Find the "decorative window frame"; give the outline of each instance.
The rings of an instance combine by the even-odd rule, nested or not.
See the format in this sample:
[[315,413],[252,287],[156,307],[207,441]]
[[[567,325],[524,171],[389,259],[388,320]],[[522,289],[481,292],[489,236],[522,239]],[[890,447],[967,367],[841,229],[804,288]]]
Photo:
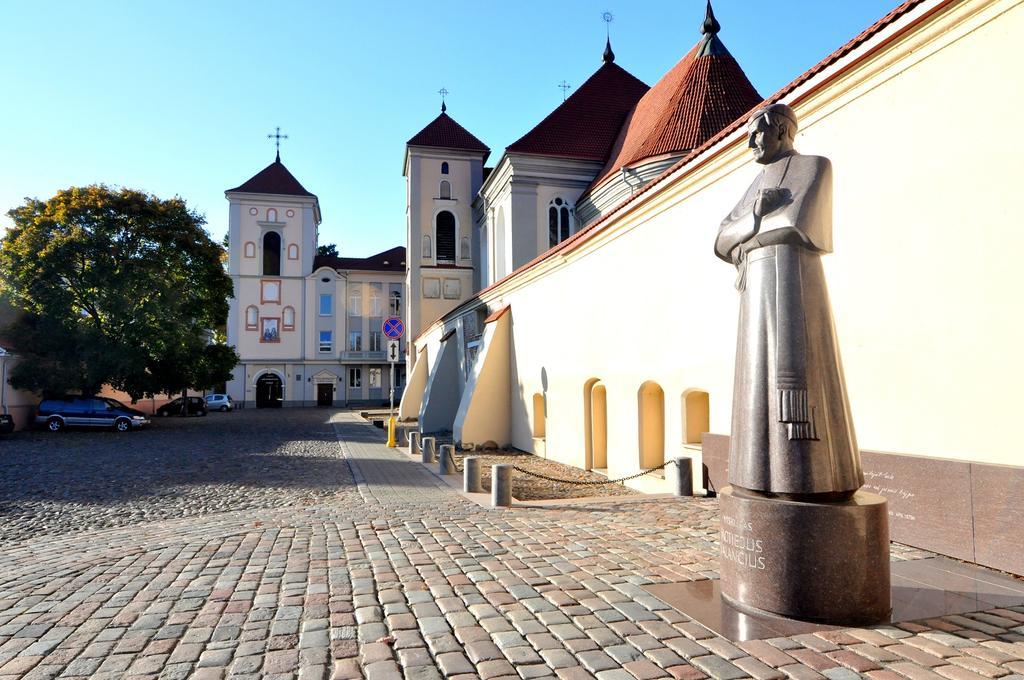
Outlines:
[[[259,334],[259,342],[262,343],[273,344],[280,343],[280,335],[281,321],[280,317],[262,317],[258,320],[260,321]],[[276,339],[266,339],[266,327],[268,323],[273,321],[273,322],[277,322],[278,331]]]
[[297,244],[292,243],[288,245],[287,250],[287,260],[299,260],[299,249]]
[[[461,232],[461,226],[459,216],[452,210],[445,208],[436,211],[433,217],[433,239],[435,246],[435,258],[438,263],[454,264],[458,258],[459,239]],[[455,248],[454,258],[450,260],[448,259],[440,259],[439,254],[436,250],[437,239],[438,219],[439,215],[445,212],[451,214],[454,221],[454,231],[453,236]]]
[[349,367],[348,386],[350,388],[362,388],[362,374],[361,367]]
[[[246,308],[245,315],[245,329],[254,331],[259,329],[259,325],[260,317],[258,308],[254,305],[251,305]],[[255,316],[251,324],[250,322],[250,311],[255,311]]]
[[[279,279],[262,279],[260,282],[260,300],[261,304],[280,304],[282,295],[282,281]],[[267,284],[276,284],[277,288],[277,293],[276,300],[266,296],[266,292]]]
[[[282,331],[295,331],[295,309],[290,306],[285,306],[282,311],[282,320],[281,324]],[[289,323],[289,313],[291,318],[291,323]]]
[[433,255],[432,244],[433,240],[431,235],[423,235],[421,245],[421,254],[423,259],[432,259]]
[[382,288],[378,286],[370,284],[369,307],[368,316],[372,318],[383,316]]
[[357,330],[349,332],[348,343],[348,351],[353,352],[363,352],[362,336],[362,332]]
[[471,239],[467,236],[462,236],[459,241],[459,259],[463,261],[468,261],[472,259],[471,244]]
[[446,179],[439,181],[438,197],[439,199],[448,200],[452,200],[452,191],[451,182]]
[[266,221],[275,223],[279,221],[278,216],[278,212],[276,208],[268,208],[266,211]]
[[[571,237],[576,231],[575,206],[560,196],[556,196],[549,202],[548,211],[548,225],[549,247],[553,247]],[[551,226],[552,217],[554,217],[556,233],[554,242],[552,242]]]
[[243,257],[250,259],[254,259],[256,256],[256,243],[252,241],[248,241],[244,243],[243,250]]
[[401,316],[401,291],[394,290],[389,292],[389,312],[391,316]]

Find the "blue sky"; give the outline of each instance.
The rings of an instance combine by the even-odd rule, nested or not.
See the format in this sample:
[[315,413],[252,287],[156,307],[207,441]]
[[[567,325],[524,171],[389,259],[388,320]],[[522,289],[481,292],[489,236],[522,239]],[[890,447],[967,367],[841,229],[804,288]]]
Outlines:
[[[278,125],[290,138],[282,142],[282,160],[306,187],[319,196],[323,215],[321,242],[335,242],[344,256],[365,256],[405,242],[404,183],[401,173],[405,141],[438,114],[440,87],[449,89],[448,113],[492,148],[491,165],[505,148],[562,101],[561,80],[577,86],[600,66],[605,36],[602,11],[613,12],[612,43],[618,63],[651,86],[698,41],[705,0],[467,2],[228,2],[19,2],[0,0],[0,84],[5,99],[0,117],[0,228],[11,224],[5,213],[28,197],[48,198],[63,187],[101,182],[140,189],[165,197],[178,194],[207,218],[210,232],[219,240],[228,227],[224,189],[238,185],[273,160],[273,143],[265,137]],[[713,3],[724,41],[762,96],[768,96],[898,5],[896,0],[777,0],[771,3],[719,0]]]

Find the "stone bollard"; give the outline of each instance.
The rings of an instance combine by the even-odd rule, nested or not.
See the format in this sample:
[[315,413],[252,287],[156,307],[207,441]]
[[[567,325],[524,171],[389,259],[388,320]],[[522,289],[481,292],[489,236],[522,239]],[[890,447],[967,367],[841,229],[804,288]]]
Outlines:
[[435,462],[436,456],[436,438],[431,436],[432,437],[422,437],[422,457],[421,459],[423,463],[427,464]]
[[508,464],[497,464],[492,466],[491,491],[492,507],[511,507],[512,503],[512,466]]
[[673,492],[676,496],[693,496],[692,462],[690,457],[677,457],[673,459],[676,470],[676,477]]
[[444,475],[452,475],[456,474],[455,462],[454,458],[455,448],[453,444],[446,444],[439,447],[439,474]]
[[415,457],[420,456],[421,438],[421,434],[417,431],[412,431],[408,433],[409,443],[409,454]]
[[464,492],[471,493],[482,493],[480,459],[477,457],[467,457],[463,459],[464,471]]

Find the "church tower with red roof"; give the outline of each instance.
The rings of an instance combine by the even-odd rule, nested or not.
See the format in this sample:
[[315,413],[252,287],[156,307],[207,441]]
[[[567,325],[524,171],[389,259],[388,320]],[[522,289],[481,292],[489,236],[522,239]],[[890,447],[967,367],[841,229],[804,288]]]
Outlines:
[[443,102],[440,114],[407,142],[403,171],[407,184],[407,267],[406,288],[409,293],[405,328],[409,338],[415,338],[428,325],[473,295],[477,289],[472,203],[483,181],[483,165],[489,153],[488,147],[448,114]]

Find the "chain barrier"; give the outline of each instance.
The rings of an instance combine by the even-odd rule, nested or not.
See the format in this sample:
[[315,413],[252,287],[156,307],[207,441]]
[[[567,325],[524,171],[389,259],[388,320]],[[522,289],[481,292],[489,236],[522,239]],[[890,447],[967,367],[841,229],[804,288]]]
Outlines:
[[513,469],[524,474],[553,482],[574,485],[588,486],[591,485],[601,485],[617,483],[632,480],[664,468],[672,461],[668,461],[656,467],[644,470],[640,473],[614,480],[584,481],[555,478],[539,473],[528,470],[516,465],[512,465]]

